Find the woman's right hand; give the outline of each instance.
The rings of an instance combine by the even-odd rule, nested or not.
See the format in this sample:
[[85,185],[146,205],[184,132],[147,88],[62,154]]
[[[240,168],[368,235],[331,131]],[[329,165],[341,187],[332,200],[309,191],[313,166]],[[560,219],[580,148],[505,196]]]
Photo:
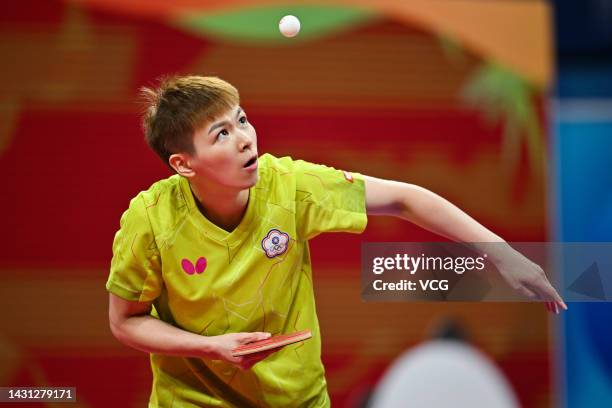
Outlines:
[[279,349],[273,349],[264,351],[242,356],[232,356],[232,350],[242,345],[256,341],[263,340],[270,338],[271,334],[264,332],[244,332],[242,333],[232,333],[221,335],[208,337],[209,352],[207,357],[213,360],[222,360],[230,363],[244,370],[250,369],[255,364],[277,351]]

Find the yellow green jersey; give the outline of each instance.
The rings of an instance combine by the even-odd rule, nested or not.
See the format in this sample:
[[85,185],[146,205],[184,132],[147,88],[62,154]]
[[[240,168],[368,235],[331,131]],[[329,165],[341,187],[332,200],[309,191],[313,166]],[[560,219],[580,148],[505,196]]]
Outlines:
[[198,407],[207,406],[236,407],[325,407],[330,405],[321,357],[321,339],[314,298],[308,240],[323,232],[361,232],[366,225],[364,180],[361,175],[286,157],[280,159],[266,153],[259,158],[259,180],[250,192],[246,211],[239,225],[229,233],[204,217],[199,210],[187,179],[176,175],[157,182],[134,198],[123,215],[113,245],[113,257],[106,287],[111,293],[130,301],[153,301],[153,316],[184,330],[205,336],[214,336],[228,333],[262,331],[281,335],[307,329],[312,331],[313,339],[285,347],[248,370],[242,370],[226,362],[155,354],[150,355],[153,378],[149,407]]

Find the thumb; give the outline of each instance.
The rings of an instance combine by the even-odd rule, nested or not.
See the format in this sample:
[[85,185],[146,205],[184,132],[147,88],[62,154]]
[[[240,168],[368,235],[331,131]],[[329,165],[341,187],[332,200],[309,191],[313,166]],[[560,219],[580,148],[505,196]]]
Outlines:
[[245,335],[239,341],[243,344],[261,340],[265,340],[271,336],[271,334],[266,332],[254,332],[250,333],[245,333]]

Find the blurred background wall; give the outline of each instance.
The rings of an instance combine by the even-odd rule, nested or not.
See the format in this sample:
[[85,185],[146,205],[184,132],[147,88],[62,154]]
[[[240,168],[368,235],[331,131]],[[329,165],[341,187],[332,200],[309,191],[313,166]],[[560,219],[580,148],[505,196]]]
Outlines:
[[[606,242],[612,241],[612,172],[610,166],[612,162],[612,2],[601,0],[578,1],[558,0],[555,9],[558,72],[552,105],[551,116],[554,144],[554,194],[551,207],[553,217],[554,239],[559,241]],[[571,306],[571,313],[566,314],[555,332],[560,347],[557,354],[563,374],[559,379],[566,407],[603,407],[612,405],[612,327],[611,323],[612,309],[610,303],[578,303]]]
[[[80,407],[117,406],[142,407],[148,399],[151,378],[147,356],[117,343],[108,330],[106,280],[113,236],[132,196],[170,173],[145,144],[139,122],[138,88],[170,72],[217,75],[239,87],[243,105],[258,133],[260,151],[299,158],[365,174],[418,184],[443,195],[510,242],[573,239],[561,234],[574,211],[555,205],[568,194],[564,180],[576,180],[560,172],[577,153],[572,122],[551,114],[548,96],[553,79],[553,18],[561,18],[546,1],[419,0],[410,3],[347,1],[327,5],[248,1],[217,3],[106,0],[58,1],[27,0],[5,4],[0,15],[0,173],[3,181],[0,259],[0,307],[5,312],[0,337],[0,385],[76,385]],[[443,317],[452,316],[461,321],[474,344],[494,361],[511,383],[523,407],[545,407],[561,405],[561,389],[572,390],[558,373],[567,362],[562,349],[553,360],[554,343],[572,329],[569,314],[564,329],[551,328],[543,306],[535,304],[367,304],[360,302],[359,261],[360,241],[437,241],[443,239],[394,219],[372,218],[364,235],[330,234],[312,240],[317,305],[323,336],[323,354],[333,406],[359,406],[388,366],[403,351],[421,342]],[[600,157],[601,162],[590,161],[602,189],[610,185],[602,175],[610,152],[605,130],[596,130],[586,157]],[[279,18],[293,13],[302,19],[302,34],[293,40],[281,38],[276,28]],[[564,78],[588,77],[582,70],[561,70],[556,100],[563,100]],[[596,199],[578,204],[586,213]]]

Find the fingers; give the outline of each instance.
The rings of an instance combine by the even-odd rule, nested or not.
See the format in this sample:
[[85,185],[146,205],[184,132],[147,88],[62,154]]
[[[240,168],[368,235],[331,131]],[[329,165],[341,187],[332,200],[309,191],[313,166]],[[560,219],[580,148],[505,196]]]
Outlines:
[[559,314],[559,309],[558,305],[554,302],[546,302],[549,304],[549,308],[551,313]]
[[276,349],[271,349],[249,355],[243,356],[239,364],[240,368],[244,370],[250,369],[253,366],[259,362],[265,359],[279,350],[281,348],[274,348]]
[[535,283],[524,285],[529,287],[528,291],[529,290],[536,293],[539,298],[551,303],[551,312],[558,314],[561,309],[568,310],[567,306],[561,297],[556,290],[544,276],[542,279],[538,279]]
[[559,314],[559,307],[555,302],[547,301],[546,303],[545,301],[545,306],[548,312],[552,313]]
[[533,264],[536,271],[536,277],[528,282],[530,287],[529,289],[536,293],[541,299],[552,302],[551,305],[551,311],[558,313],[561,309],[568,310],[567,306],[556,290],[550,283],[543,269],[538,264]]
[[543,288],[548,298],[552,299],[558,307],[567,310],[567,306],[563,300],[554,287],[550,284],[548,280],[544,280]]
[[[243,370],[247,370],[279,349],[273,349],[256,353],[232,358],[231,362]],[[271,337],[271,333],[265,332],[252,332],[250,333],[239,333],[237,340],[239,344],[246,344],[267,339]]]
[[247,356],[236,356],[238,357],[233,357],[231,361],[229,361],[241,369],[244,370],[250,369],[255,363]]

